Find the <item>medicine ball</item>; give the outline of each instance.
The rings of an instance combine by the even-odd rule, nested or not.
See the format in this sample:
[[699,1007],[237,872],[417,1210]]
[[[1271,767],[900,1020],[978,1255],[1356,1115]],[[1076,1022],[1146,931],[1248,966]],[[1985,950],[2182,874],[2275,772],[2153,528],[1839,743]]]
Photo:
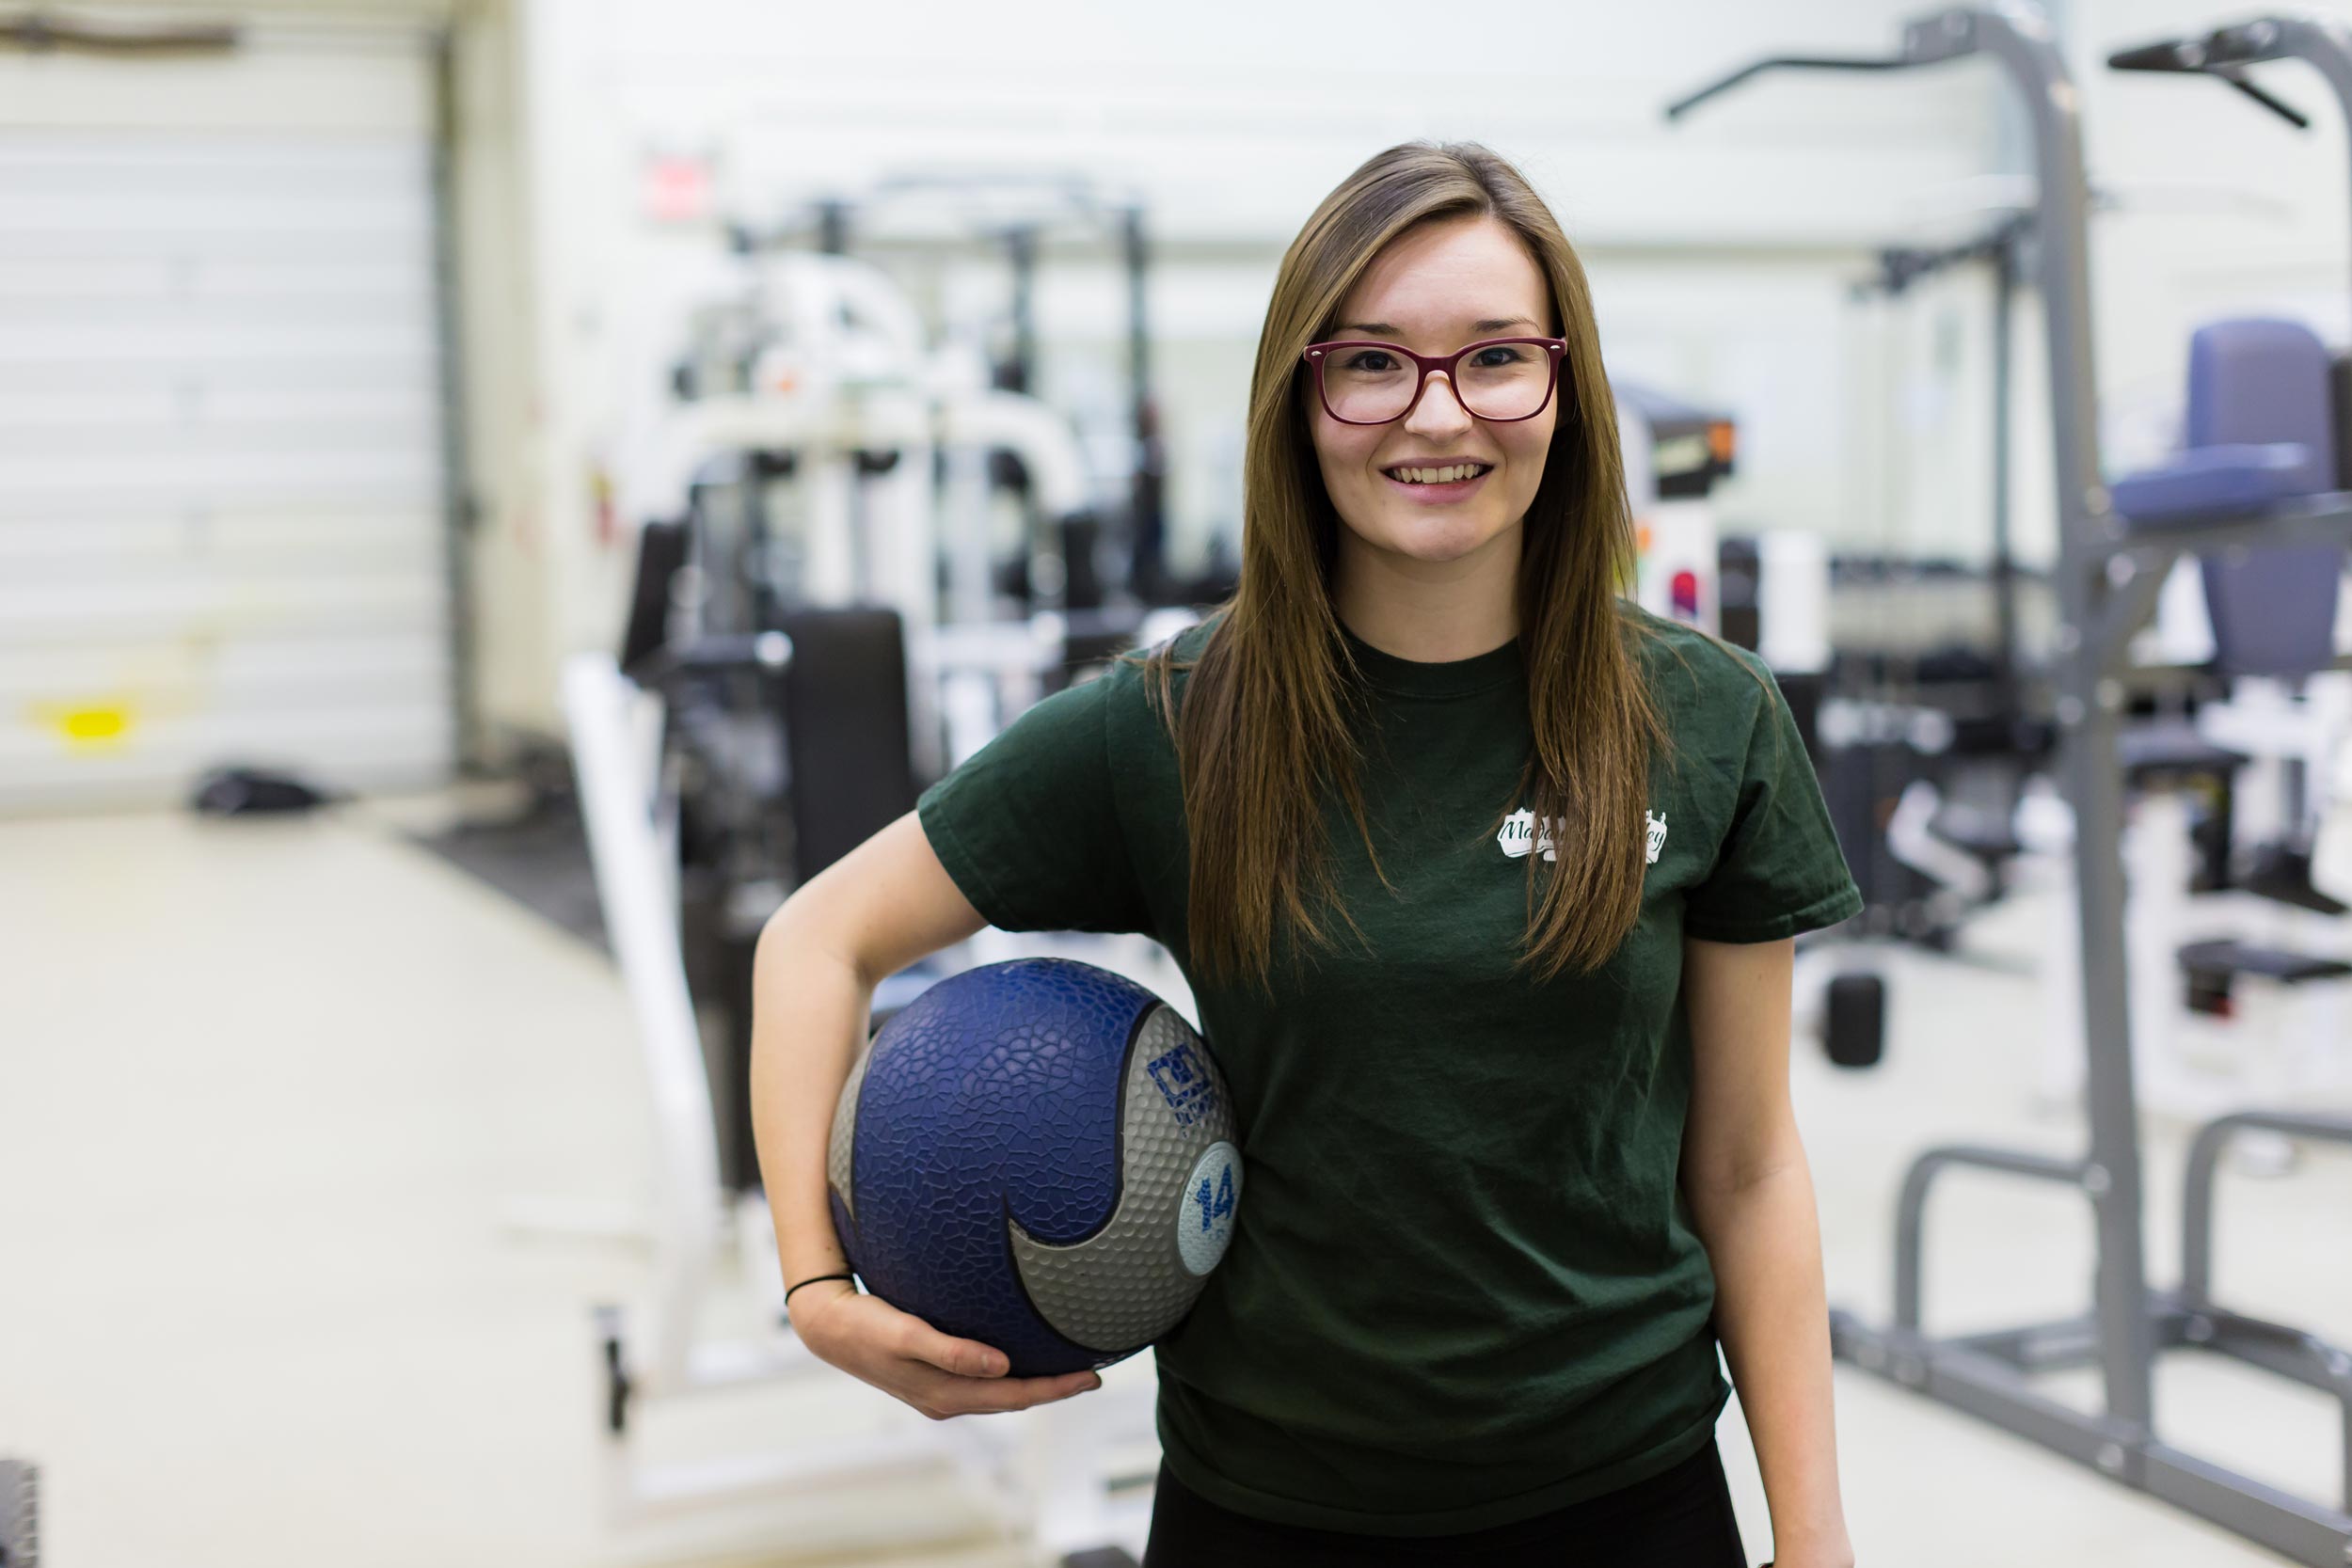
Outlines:
[[1204,1042],[1175,1010],[1135,982],[1083,962],[1041,958],[984,966],[942,980],[898,1012],[877,1035],[846,1081],[830,1132],[828,1192],[837,1236],[866,1290],[946,1333],[1001,1349],[1017,1377],[1104,1367],[1142,1349],[1172,1328],[1190,1308],[1231,1239],[1243,1177],[1229,1093]]

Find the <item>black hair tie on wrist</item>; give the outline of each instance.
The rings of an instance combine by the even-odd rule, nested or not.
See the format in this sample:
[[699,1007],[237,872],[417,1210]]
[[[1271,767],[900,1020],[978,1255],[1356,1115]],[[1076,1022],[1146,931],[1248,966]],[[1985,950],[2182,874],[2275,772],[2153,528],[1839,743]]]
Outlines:
[[788,1307],[789,1297],[791,1293],[808,1284],[834,1279],[847,1280],[854,1282],[854,1274],[831,1274],[812,1276],[787,1288],[784,1296],[784,1304]]

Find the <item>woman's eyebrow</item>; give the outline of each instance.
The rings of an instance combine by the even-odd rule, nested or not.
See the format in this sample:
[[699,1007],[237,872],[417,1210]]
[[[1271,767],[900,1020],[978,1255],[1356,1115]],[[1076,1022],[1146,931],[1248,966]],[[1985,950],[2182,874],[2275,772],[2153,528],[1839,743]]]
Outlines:
[[[1483,320],[1472,324],[1471,330],[1479,335],[1501,332],[1516,326],[1533,326],[1536,325],[1531,318],[1521,317]],[[1391,336],[1400,335],[1402,329],[1389,323],[1341,323],[1337,330],[1360,332]]]

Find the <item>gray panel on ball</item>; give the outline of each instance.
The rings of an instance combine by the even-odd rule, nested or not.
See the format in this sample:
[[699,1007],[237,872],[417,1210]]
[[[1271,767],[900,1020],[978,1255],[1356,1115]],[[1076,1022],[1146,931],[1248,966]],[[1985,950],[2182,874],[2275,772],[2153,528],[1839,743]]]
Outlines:
[[838,1099],[829,1137],[827,1170],[828,1182],[854,1221],[855,1213],[852,1176],[852,1162],[857,1107],[864,1075],[872,1057],[871,1042],[861,1052],[849,1075]]
[[[1081,1242],[1058,1245],[1040,1243],[1009,1219],[1008,1228],[1019,1273],[1036,1308],[1057,1331],[1078,1345],[1107,1352],[1129,1352],[1164,1335],[1190,1308],[1206,1279],[1186,1270],[1180,1252],[1179,1223],[1188,1200],[1185,1180],[1203,1151],[1215,1143],[1234,1141],[1230,1100],[1214,1062],[1182,1016],[1161,1005],[1142,1025],[1128,1062],[1123,1097],[1122,1134],[1123,1178],[1117,1209],[1100,1231]],[[1190,1124],[1183,1122],[1150,1073],[1151,1063],[1189,1041],[1214,1085],[1207,1108]]]

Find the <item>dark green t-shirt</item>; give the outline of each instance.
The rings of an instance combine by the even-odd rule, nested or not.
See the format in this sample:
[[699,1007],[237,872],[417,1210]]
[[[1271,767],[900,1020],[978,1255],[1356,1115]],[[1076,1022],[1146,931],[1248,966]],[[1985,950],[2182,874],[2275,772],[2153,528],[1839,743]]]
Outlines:
[[[1382,1535],[1470,1531],[1542,1513],[1662,1472],[1706,1444],[1727,1396],[1711,1325],[1715,1279],[1676,1181],[1692,1069],[1680,982],[1682,936],[1759,942],[1841,921],[1861,908],[1788,708],[1751,656],[1626,605],[1655,636],[1634,642],[1674,748],[1653,763],[1647,820],[1625,825],[1652,842],[1640,922],[1607,965],[1544,985],[1512,970],[1526,920],[1523,855],[1549,847],[1525,816],[1491,833],[1532,743],[1519,644],[1445,664],[1406,662],[1350,640],[1371,683],[1383,744],[1369,748],[1362,785],[1375,844],[1396,893],[1381,888],[1345,808],[1330,802],[1335,874],[1370,952],[1345,930],[1295,978],[1279,963],[1271,1005],[1252,982],[1203,987],[1186,943],[1188,844],[1173,746],[1132,665],[1044,700],[920,799],[920,818],[936,854],[975,908],[999,928],[1146,932],[1166,945],[1195,988],[1200,1022],[1233,1094],[1248,1177],[1231,1246],[1188,1318],[1156,1346],[1163,1453],[1178,1479],[1218,1505],[1263,1519]],[[1204,625],[1179,641],[1187,656],[1209,635]]]

